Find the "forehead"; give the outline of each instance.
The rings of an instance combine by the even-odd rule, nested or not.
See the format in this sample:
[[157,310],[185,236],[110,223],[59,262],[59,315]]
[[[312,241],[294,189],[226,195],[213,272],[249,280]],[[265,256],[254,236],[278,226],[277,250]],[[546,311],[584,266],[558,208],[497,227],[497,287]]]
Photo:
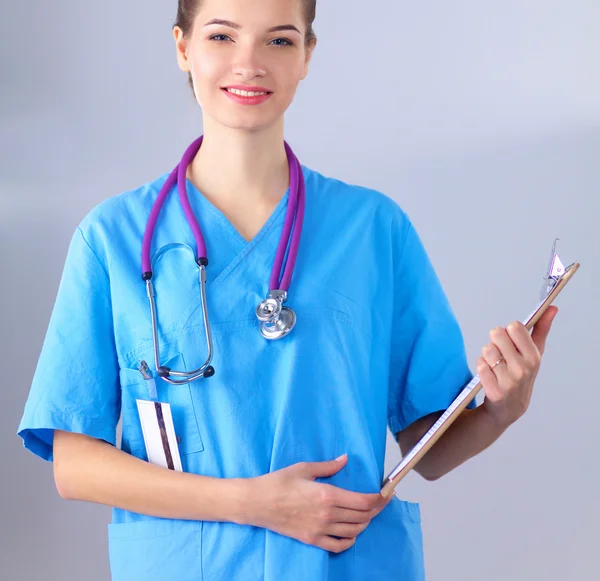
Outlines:
[[241,25],[242,30],[249,30],[262,31],[274,26],[292,24],[303,31],[304,26],[303,0],[200,0],[200,8],[196,17],[196,27],[202,27],[212,19],[227,20]]

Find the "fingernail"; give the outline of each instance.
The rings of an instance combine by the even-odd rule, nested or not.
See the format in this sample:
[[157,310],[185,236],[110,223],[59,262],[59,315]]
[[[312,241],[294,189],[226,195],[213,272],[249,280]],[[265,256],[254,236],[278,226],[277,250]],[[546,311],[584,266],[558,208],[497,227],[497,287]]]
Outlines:
[[396,494],[396,490],[393,490],[392,492],[392,496],[395,496]]
[[346,457],[346,454],[343,454],[337,458],[336,457],[336,461],[340,461]]

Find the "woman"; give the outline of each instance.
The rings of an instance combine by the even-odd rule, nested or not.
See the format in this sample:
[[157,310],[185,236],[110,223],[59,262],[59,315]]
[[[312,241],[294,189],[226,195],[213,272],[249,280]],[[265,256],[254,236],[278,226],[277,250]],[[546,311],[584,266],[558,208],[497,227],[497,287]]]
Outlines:
[[[298,164],[283,138],[283,116],[308,68],[314,48],[315,0],[180,0],[174,35],[179,66],[188,76],[203,113],[204,135],[182,164],[181,177],[207,247],[206,261],[168,174],[100,204],[81,222],[72,239],[52,316],[18,433],[28,449],[53,463],[60,496],[114,506],[108,533],[113,580],[278,580],[424,579],[419,505],[380,495],[387,425],[406,453],[471,378],[461,331],[420,239],[406,214],[387,195],[329,178]],[[520,323],[494,330],[476,365],[487,395],[483,404],[466,410],[415,469],[428,480],[436,479],[483,450],[526,410],[552,319],[557,311],[553,306],[530,335]],[[292,241],[285,265],[295,263],[287,301],[298,317],[292,331],[275,340],[265,337],[255,312],[281,271],[273,266],[291,210],[297,211],[293,232],[301,231],[300,241]],[[150,462],[137,401],[169,403],[177,443],[173,452],[182,469],[167,469]],[[206,366],[208,340],[212,340],[214,373],[180,386],[163,380],[158,368],[189,372]],[[141,274],[151,269],[156,303],[158,363],[146,285]],[[198,272],[205,274],[211,337],[207,337]],[[168,193],[153,232],[146,227],[160,192]],[[122,443],[116,448],[116,427],[122,413]],[[143,269],[139,258],[147,251],[148,258]]]

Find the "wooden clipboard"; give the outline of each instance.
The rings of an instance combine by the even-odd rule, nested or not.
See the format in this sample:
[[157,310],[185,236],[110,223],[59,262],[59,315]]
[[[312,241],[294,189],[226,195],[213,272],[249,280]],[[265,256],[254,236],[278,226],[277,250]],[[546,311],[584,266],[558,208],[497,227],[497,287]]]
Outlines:
[[[388,496],[411,469],[415,466],[428,450],[432,447],[483,387],[477,374],[463,389],[444,413],[428,431],[402,459],[384,480],[382,484],[381,493],[384,497]],[[527,330],[531,330],[579,268],[580,262],[574,263],[565,269],[555,252],[556,240],[555,240],[546,277],[548,294],[542,300],[527,319],[523,323]]]

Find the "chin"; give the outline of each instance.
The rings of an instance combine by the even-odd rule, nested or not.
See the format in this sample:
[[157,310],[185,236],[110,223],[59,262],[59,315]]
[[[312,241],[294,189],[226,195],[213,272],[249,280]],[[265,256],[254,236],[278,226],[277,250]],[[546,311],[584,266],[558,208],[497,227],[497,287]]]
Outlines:
[[228,116],[222,115],[224,116],[216,116],[215,119],[222,125],[230,129],[252,132],[260,131],[268,128],[274,125],[281,117],[271,115],[262,117],[258,116],[244,115]]

